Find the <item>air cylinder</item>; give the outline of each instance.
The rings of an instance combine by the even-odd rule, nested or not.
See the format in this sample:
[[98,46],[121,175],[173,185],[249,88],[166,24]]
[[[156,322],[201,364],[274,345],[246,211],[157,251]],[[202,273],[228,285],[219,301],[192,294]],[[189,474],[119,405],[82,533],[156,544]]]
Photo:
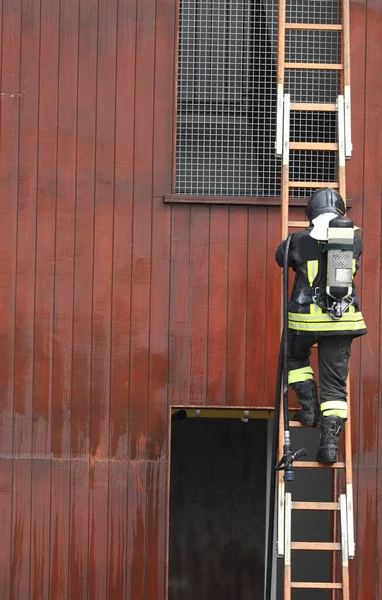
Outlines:
[[338,216],[330,221],[328,229],[327,256],[327,269],[326,292],[331,297],[339,300],[351,295],[353,283],[353,263],[354,241],[354,224],[352,220],[342,216]]

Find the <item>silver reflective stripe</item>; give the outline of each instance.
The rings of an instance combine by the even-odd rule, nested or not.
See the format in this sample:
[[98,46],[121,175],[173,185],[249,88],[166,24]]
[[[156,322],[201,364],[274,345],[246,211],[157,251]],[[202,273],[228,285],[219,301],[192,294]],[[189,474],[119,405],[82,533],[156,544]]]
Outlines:
[[284,101],[283,97],[284,93],[283,83],[279,83],[277,90],[277,106],[276,129],[276,155],[281,156],[283,152],[283,109]]
[[342,567],[348,567],[348,558],[349,560],[348,551],[348,538],[347,515],[347,502],[345,494],[341,494],[339,498],[340,510],[341,539],[342,563]]
[[350,85],[344,85],[344,101],[345,123],[345,154],[346,158],[350,158],[352,154],[352,143],[351,120],[351,104]]
[[278,532],[277,553],[279,557],[284,556],[284,535],[285,513],[285,486],[284,481],[279,481],[278,488]]
[[353,487],[351,483],[348,483],[346,486],[347,511],[348,538],[348,551],[349,559],[353,559],[355,555],[355,549],[354,526],[353,498]]

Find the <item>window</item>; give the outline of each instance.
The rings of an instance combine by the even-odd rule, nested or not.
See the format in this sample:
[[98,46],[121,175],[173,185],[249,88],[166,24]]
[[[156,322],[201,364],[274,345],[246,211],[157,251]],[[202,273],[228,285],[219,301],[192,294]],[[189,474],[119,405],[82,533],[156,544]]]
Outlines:
[[179,42],[176,162],[176,192],[182,194],[226,196],[275,196],[279,187],[280,166],[274,150],[276,107],[277,30],[277,0],[268,1],[248,0],[180,0],[179,15]]
[[[175,194],[181,195],[214,196],[276,197],[280,196],[280,181],[281,161],[275,154],[277,71],[277,34],[278,0],[179,0],[179,25]],[[286,42],[286,59],[292,62],[338,62],[340,51],[338,31],[288,31]],[[295,69],[285,74],[285,90],[294,102],[335,102],[338,92],[338,75],[334,70]],[[321,177],[323,181],[335,181],[337,176],[336,156],[305,150],[295,155],[290,174],[291,180],[307,181]],[[340,17],[338,0],[289,0],[286,21],[301,23],[338,23]],[[336,138],[336,115],[295,111],[291,119],[291,140],[320,140],[320,136]],[[312,190],[300,189],[292,190],[291,197],[306,197]]]

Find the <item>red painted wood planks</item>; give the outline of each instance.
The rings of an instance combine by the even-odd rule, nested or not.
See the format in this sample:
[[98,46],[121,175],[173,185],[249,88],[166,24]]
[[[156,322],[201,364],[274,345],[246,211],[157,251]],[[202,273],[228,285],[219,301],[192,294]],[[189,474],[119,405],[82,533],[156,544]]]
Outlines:
[[227,345],[228,293],[228,265],[229,207],[210,207],[210,232],[208,310],[208,322],[207,341],[208,345],[207,364],[207,404],[225,406],[226,400],[227,370]]
[[0,121],[1,125],[0,176],[2,195],[0,219],[0,251],[2,259],[2,268],[0,272],[0,317],[2,325],[0,339],[2,353],[6,360],[0,361],[0,450],[3,455],[9,455],[12,451],[13,409],[14,357],[16,270],[17,216],[19,149],[19,108],[21,88],[20,71],[21,0],[15,2],[4,0],[2,4],[2,57]]
[[95,171],[93,283],[92,350],[90,449],[91,455],[97,458],[106,458],[109,452],[110,375],[111,369],[111,310],[113,239],[115,159],[115,109],[116,93],[117,1],[113,0],[107,3],[99,3],[98,32],[96,140]]
[[169,334],[170,338],[169,357],[169,404],[174,405],[188,404],[188,353],[189,349],[188,326],[189,296],[189,254],[190,232],[190,217],[191,211],[190,207],[182,207],[174,206],[172,210],[171,233],[171,268],[170,291],[170,329]]
[[73,327],[73,345],[71,393],[71,458],[87,457],[89,453],[91,376],[92,319],[93,291],[94,202],[95,184],[96,109],[97,55],[98,25],[98,0],[89,0],[80,4],[78,30],[78,83],[77,116],[75,233],[74,252]]
[[47,420],[51,410],[52,418],[52,451],[54,456],[70,456],[71,417],[73,315],[74,252],[75,236],[76,174],[77,116],[78,54],[78,0],[71,0],[60,9],[59,84],[58,96],[57,185],[55,254],[54,317],[53,350],[54,359],[52,401],[51,407],[45,405],[41,402],[38,411],[40,417],[38,430],[36,432],[36,444],[43,450],[43,440],[47,435]]
[[228,309],[227,332],[227,391],[226,402],[227,406],[243,405],[245,400],[246,337],[247,323],[247,300],[248,248],[248,207],[230,207],[229,215],[229,228],[228,283]]
[[[50,542],[49,549],[50,571],[50,584],[48,597],[52,600],[59,600],[69,598],[69,564],[70,560],[69,551],[69,544],[71,513],[71,465],[70,460],[53,460],[51,461],[50,504]],[[77,522],[77,514],[75,519]]]
[[376,276],[381,267],[381,253],[375,251],[381,244],[381,200],[382,176],[380,167],[382,158],[382,132],[381,112],[378,106],[382,91],[382,79],[380,69],[381,51],[380,44],[376,44],[382,24],[382,11],[379,3],[370,0],[367,4],[366,70],[365,83],[366,92],[365,101],[365,129],[363,227],[364,257],[362,267],[362,310],[368,326],[368,335],[361,340],[361,384],[359,426],[359,471],[358,480],[359,498],[357,514],[357,561],[355,597],[375,597],[377,588],[380,589],[380,569],[376,569],[377,561],[377,488],[380,478],[376,467],[378,459],[378,434],[380,430],[381,413],[379,409],[381,365],[380,336],[380,311],[376,310],[376,299],[381,297],[381,278]]
[[209,240],[209,207],[200,207],[196,206],[191,208],[190,235],[190,244],[189,249],[190,255],[189,278],[189,348],[188,371],[189,391],[188,400],[190,404],[206,404],[207,364],[208,303]]
[[247,318],[246,369],[246,391],[245,406],[266,406],[265,387],[265,371],[264,367],[265,349],[266,288],[267,272],[266,242],[267,238],[267,209],[261,207],[249,209],[248,238],[248,264],[247,293],[248,297],[247,306]]
[[36,256],[36,214],[38,139],[39,61],[40,47],[40,1],[23,3],[21,18],[22,22],[20,90],[19,94],[20,110],[19,181],[18,188],[17,273],[15,307],[15,366],[14,407],[14,455],[30,456],[32,448],[33,367],[34,341],[35,286],[36,276],[35,266]]
[[11,588],[11,577],[12,561],[11,550],[13,541],[12,530],[12,520],[13,472],[13,460],[9,459],[0,459],[0,541],[0,580],[2,583],[2,592],[7,600],[10,596]]

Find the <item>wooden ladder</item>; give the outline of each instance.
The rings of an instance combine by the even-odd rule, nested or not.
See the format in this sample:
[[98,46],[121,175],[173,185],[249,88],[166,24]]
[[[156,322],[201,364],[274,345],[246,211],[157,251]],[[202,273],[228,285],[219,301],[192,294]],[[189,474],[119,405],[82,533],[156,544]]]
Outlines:
[[[337,23],[321,23],[315,14],[314,23],[292,22],[293,11],[290,4],[298,5],[295,0],[279,0],[277,120],[276,153],[282,156],[282,172],[281,193],[282,239],[286,239],[291,229],[307,227],[307,222],[289,220],[289,200],[292,190],[314,190],[324,187],[337,188],[346,204],[345,160],[351,156],[350,91],[349,0],[339,0]],[[278,556],[284,557],[284,600],[291,600],[293,589],[320,589],[333,590],[333,595],[340,589],[344,600],[349,600],[349,559],[354,558],[355,548],[354,539],[350,398],[348,383],[348,417],[345,427],[344,461],[329,465],[306,461],[295,461],[294,467],[300,469],[314,469],[327,468],[344,473],[345,488],[330,502],[293,502],[291,493],[286,491],[282,471],[278,471],[278,509],[277,548]],[[333,580],[341,557],[341,581],[323,582],[310,582],[292,581],[292,553],[299,550],[328,551],[332,552]],[[331,511],[333,518],[333,542],[293,542],[291,533],[293,510]],[[337,177],[335,181],[323,181],[320,173],[306,181],[290,180],[290,159],[296,152],[313,151],[318,157],[322,153],[335,153],[337,165]],[[303,102],[304,90],[293,84],[299,77],[287,79],[291,72],[307,73],[318,70],[336,71],[338,75],[338,89],[335,101]],[[315,32],[316,39],[325,32],[337,32],[340,58],[337,62],[321,62],[319,56],[317,62],[307,62],[306,56],[301,56],[301,61],[297,62],[295,56],[304,49],[300,39],[297,50],[293,42],[299,38],[297,32]],[[290,138],[290,119],[292,111],[299,111],[303,115],[313,115],[317,118],[328,113],[333,113],[336,120],[336,139],[323,140],[322,130],[318,141],[313,135],[303,141],[300,134],[298,141]],[[283,454],[284,427],[283,414],[280,414],[279,455]],[[290,427],[302,427],[298,422],[290,422]]]

